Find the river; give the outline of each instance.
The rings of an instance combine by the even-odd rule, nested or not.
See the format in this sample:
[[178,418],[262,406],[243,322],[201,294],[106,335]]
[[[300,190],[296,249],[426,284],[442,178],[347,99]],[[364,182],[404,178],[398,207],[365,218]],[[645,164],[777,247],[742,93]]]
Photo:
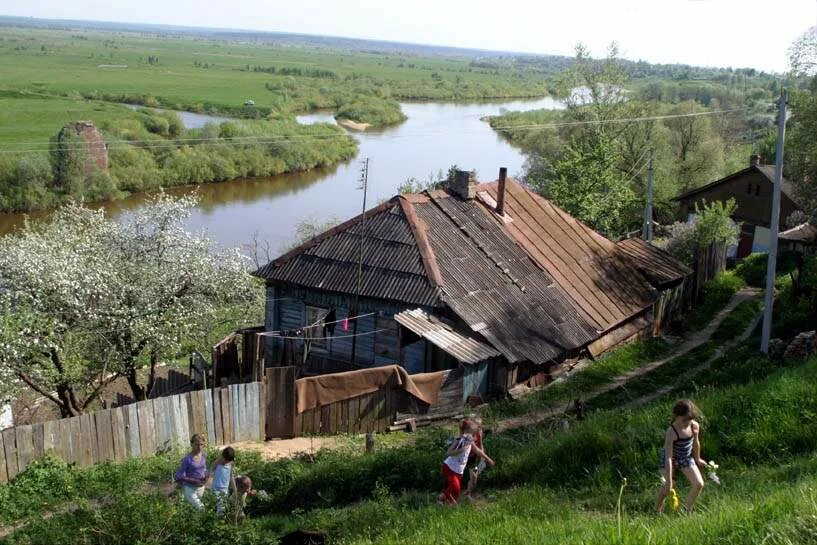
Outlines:
[[[361,212],[362,193],[358,188],[362,158],[370,158],[367,208],[394,195],[399,187],[409,176],[425,180],[454,164],[466,170],[476,169],[480,181],[495,180],[500,167],[507,167],[510,174],[521,173],[524,157],[481,120],[482,116],[499,114],[503,110],[524,110],[561,107],[560,103],[550,98],[466,104],[448,103],[406,103],[401,105],[408,119],[400,125],[380,130],[353,133],[359,144],[359,154],[354,160],[329,168],[272,177],[207,184],[198,187],[201,202],[186,224],[189,230],[205,230],[221,245],[248,247],[256,233],[259,240],[266,241],[275,255],[292,242],[297,225],[304,220],[325,221],[330,218],[346,219]],[[138,207],[145,199],[140,193],[125,199],[101,204],[114,217]],[[22,223],[22,215],[0,214],[0,233],[5,233]],[[330,113],[298,116],[301,123],[335,122]],[[168,189],[168,193],[180,194],[192,191],[190,187]],[[45,214],[31,214],[35,219]]]

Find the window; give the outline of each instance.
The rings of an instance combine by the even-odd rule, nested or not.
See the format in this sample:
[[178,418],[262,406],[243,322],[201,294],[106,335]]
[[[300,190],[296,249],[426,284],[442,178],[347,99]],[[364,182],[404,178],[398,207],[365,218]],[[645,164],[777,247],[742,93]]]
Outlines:
[[756,187],[755,195],[758,196],[760,196],[760,185],[759,183]]
[[747,187],[747,194],[751,195],[752,191],[752,185],[750,182]]
[[327,351],[329,347],[329,342],[326,338],[324,323],[329,310],[321,307],[306,306],[306,318],[305,323],[307,327],[304,328],[304,335],[306,339],[311,339],[310,344],[311,349],[316,349],[320,351]]

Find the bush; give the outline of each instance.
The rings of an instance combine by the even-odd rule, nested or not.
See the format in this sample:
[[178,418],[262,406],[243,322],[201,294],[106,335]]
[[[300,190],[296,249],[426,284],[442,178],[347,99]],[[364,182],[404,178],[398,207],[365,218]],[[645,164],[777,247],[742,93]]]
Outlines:
[[[735,268],[735,274],[743,279],[747,285],[764,289],[765,285],[768,260],[768,254],[764,253],[754,253],[741,260]],[[796,268],[797,262],[797,253],[792,251],[783,251],[778,257],[776,264],[776,275],[787,274]]]

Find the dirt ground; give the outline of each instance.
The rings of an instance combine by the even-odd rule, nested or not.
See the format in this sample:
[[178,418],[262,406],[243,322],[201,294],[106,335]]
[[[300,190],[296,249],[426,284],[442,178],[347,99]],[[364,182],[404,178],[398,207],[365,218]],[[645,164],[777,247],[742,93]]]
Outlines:
[[259,452],[264,460],[273,460],[292,457],[303,453],[312,454],[323,448],[337,448],[350,444],[350,439],[331,436],[325,437],[299,437],[291,439],[275,439],[264,442],[250,441],[230,444],[238,451],[250,451]]

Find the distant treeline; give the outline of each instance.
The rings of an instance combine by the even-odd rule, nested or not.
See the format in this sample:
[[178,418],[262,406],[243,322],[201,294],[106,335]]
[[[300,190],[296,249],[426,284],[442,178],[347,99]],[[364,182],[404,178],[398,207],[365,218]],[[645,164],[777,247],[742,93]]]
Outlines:
[[246,65],[245,71],[259,72],[289,76],[336,79],[338,74],[330,70],[289,67],[262,66],[256,65],[254,66]]
[[80,141],[65,143],[52,142],[51,152],[0,155],[0,212],[16,212],[53,207],[72,197],[90,202],[120,198],[130,193],[166,187],[224,181],[238,178],[269,176],[327,166],[353,157],[357,151],[356,141],[339,128],[328,124],[300,125],[292,121],[232,121],[219,124],[211,123],[202,128],[185,130],[176,112],[157,112],[144,109],[139,111],[139,118],[101,126],[102,132],[108,144],[109,170],[88,169],[88,156]]

